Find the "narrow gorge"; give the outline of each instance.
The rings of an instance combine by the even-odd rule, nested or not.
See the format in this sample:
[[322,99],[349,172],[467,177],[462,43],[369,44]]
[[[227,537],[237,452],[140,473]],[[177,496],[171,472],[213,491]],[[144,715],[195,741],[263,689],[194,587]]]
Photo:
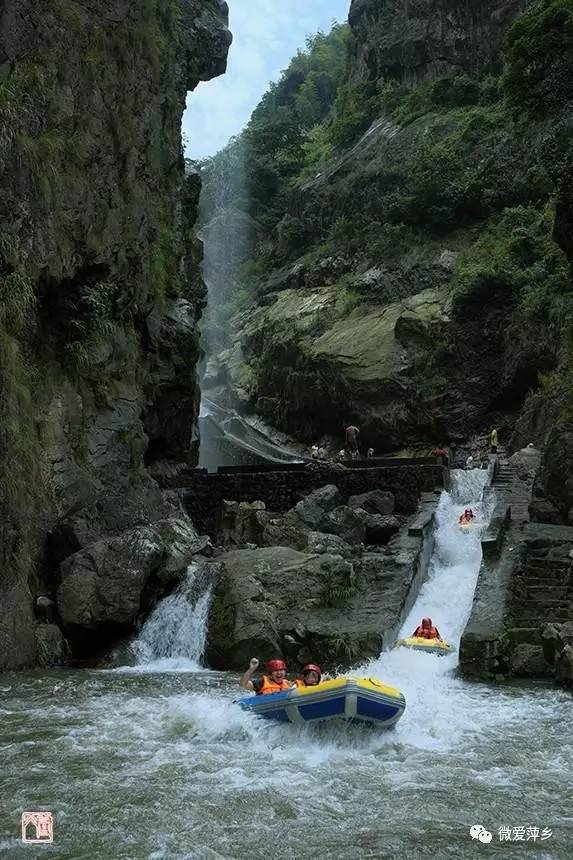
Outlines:
[[573,0],[156,0],[0,0],[0,745],[1,751],[0,858],[23,860],[44,840],[65,860],[262,860],[272,850],[278,860],[475,857],[477,842],[544,860],[569,860],[573,851],[570,798],[573,667]]

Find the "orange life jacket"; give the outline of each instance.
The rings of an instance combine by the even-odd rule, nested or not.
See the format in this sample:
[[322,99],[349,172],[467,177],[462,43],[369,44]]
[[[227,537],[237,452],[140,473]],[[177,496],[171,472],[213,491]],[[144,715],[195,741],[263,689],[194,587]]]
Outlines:
[[279,682],[278,683],[274,681],[268,676],[264,675],[261,680],[262,682],[261,687],[256,691],[258,695],[264,695],[281,692],[292,688],[292,682],[286,679],[286,678]]
[[425,627],[419,626],[414,633],[414,637],[420,638],[435,639],[441,639],[438,629],[435,627]]

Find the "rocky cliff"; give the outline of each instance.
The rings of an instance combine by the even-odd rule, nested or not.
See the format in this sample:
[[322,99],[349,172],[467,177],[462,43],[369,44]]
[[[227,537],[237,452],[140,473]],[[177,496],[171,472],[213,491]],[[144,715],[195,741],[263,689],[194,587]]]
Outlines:
[[473,0],[466,2],[452,0],[352,0],[348,19],[354,33],[353,75],[378,79],[390,76],[406,81],[417,82],[429,76],[436,76],[451,69],[475,73],[501,69],[501,50],[507,26],[525,4],[524,0]]
[[[121,562],[121,542],[138,542],[142,556],[128,572],[131,607],[110,620],[114,624],[133,623],[139,609],[142,590],[166,565],[164,526],[148,535],[149,524],[178,514],[150,476],[150,467],[162,459],[195,459],[198,392],[195,367],[199,352],[197,322],[206,298],[200,274],[201,246],[193,232],[201,184],[195,172],[185,170],[180,129],[187,91],[225,70],[228,46],[227,5],[221,0],[101,0],[56,0],[48,6],[27,0],[5,0],[0,15],[0,668],[30,665],[37,660],[34,607],[39,594],[55,600],[64,560],[66,578],[80,576],[76,587],[88,603],[86,630],[98,631],[97,600],[86,596],[90,590],[107,602],[98,564],[114,577],[106,552]],[[190,547],[196,537],[183,522],[184,543]],[[109,622],[109,605],[99,621]],[[83,624],[72,614],[70,624]]]
[[[276,160],[290,159],[278,206],[258,219],[263,236],[246,277],[240,269],[241,311],[232,318],[230,344],[209,364],[210,381],[229,383],[238,403],[308,442],[326,434],[339,435],[342,423],[352,419],[362,428],[362,443],[381,452],[420,442],[430,447],[439,439],[456,442],[498,425],[505,443],[519,426],[514,444],[546,443],[551,423],[567,421],[561,393],[570,386],[565,368],[573,301],[570,261],[571,212],[567,178],[572,150],[573,96],[566,70],[571,61],[569,0],[547,0],[523,13],[518,2],[461,3],[456,0],[406,3],[383,0],[354,0],[351,7],[348,73],[325,122],[306,131],[298,152],[292,139]],[[561,501],[559,516],[566,516],[572,502]]]

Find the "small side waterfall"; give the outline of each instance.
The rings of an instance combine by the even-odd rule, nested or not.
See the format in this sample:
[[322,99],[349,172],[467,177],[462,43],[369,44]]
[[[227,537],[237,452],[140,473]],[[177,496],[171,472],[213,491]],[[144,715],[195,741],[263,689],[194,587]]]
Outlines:
[[212,594],[212,582],[207,578],[204,565],[190,565],[184,578],[173,593],[160,602],[143,626],[137,639],[132,646],[139,666],[148,670],[181,669],[195,671],[200,669],[206,641],[208,613]]

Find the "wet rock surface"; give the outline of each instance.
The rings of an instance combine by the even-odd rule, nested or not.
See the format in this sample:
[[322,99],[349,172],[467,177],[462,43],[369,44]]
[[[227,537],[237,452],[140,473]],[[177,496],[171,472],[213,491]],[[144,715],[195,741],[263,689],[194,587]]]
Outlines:
[[114,631],[133,627],[140,614],[151,607],[156,599],[172,588],[181,578],[195,557],[205,549],[205,540],[199,536],[189,520],[182,518],[162,520],[152,525],[135,528],[116,537],[99,540],[67,558],[61,565],[61,583],[57,592],[57,605],[64,628],[72,637],[80,638],[84,644],[91,639],[96,647],[99,634],[107,635]]
[[[227,5],[219,0],[188,0],[170,5],[173,15],[163,14],[164,4],[118,1],[39,4],[26,0],[6,0],[0,12],[0,85],[4,96],[0,140],[0,287],[9,307],[0,320],[0,485],[11,489],[0,494],[0,669],[30,665],[59,649],[47,626],[37,632],[32,608],[39,593],[54,597],[62,576],[62,613],[77,626],[130,622],[135,613],[140,585],[154,566],[155,555],[139,555],[122,579],[121,566],[129,540],[157,521],[178,515],[177,506],[163,494],[147,469],[154,461],[170,457],[193,463],[196,457],[198,322],[206,296],[200,270],[202,247],[193,234],[201,184],[197,171],[185,170],[181,141],[181,119],[188,90],[224,71],[231,37],[227,27]],[[14,429],[4,435],[7,419]],[[82,598],[80,580],[87,586]]]

